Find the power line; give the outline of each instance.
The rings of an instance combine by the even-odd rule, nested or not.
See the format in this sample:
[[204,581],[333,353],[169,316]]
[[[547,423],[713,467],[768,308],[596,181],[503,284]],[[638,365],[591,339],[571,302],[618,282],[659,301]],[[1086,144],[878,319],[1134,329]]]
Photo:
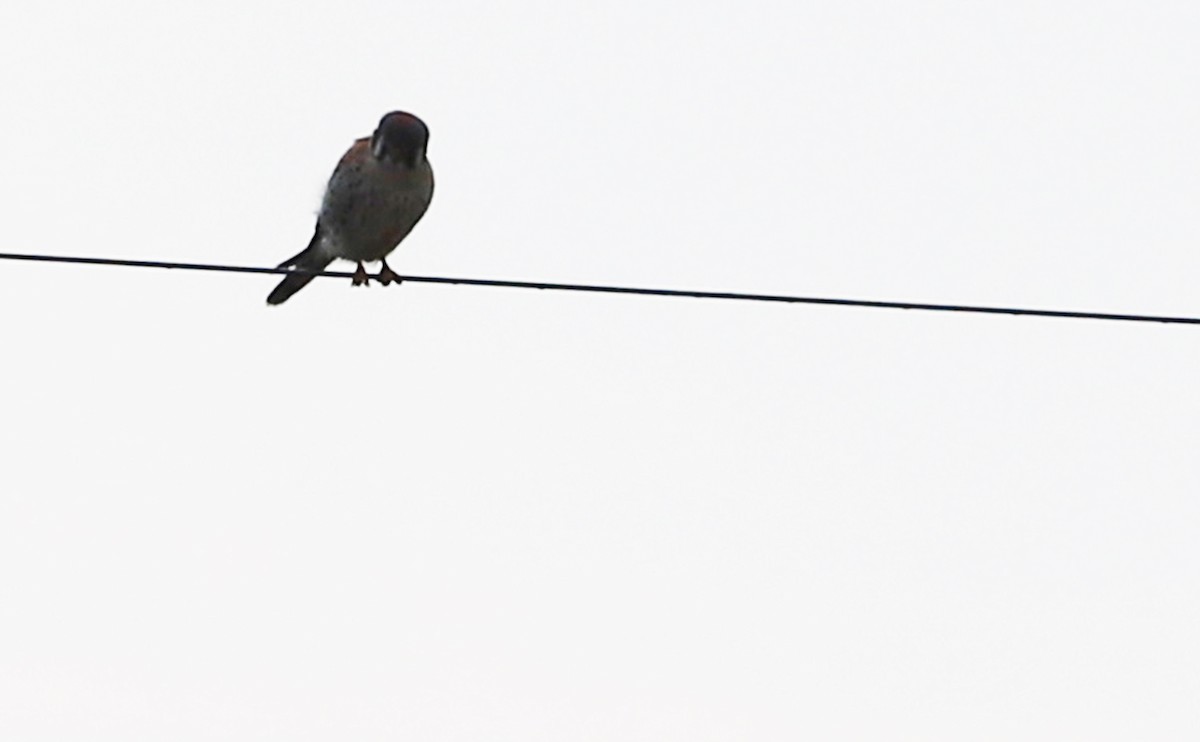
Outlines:
[[[971,313],[1174,324],[1200,325],[1200,318],[1093,312],[924,303],[793,296],[729,292],[662,289],[576,284],[402,275],[399,280],[420,283],[444,284],[621,294],[736,300],[766,302]],[[268,274],[284,274],[303,272],[290,269],[212,264],[27,254],[0,253],[0,259],[24,261],[241,273]],[[313,276],[349,278],[355,274],[347,271],[310,272]]]

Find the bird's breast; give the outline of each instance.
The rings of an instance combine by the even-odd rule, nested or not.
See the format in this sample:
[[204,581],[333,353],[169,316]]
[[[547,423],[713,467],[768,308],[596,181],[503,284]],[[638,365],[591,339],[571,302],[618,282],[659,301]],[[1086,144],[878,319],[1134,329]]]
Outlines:
[[348,155],[339,166],[331,179],[324,198],[319,219],[328,236],[332,253],[336,256],[352,260],[372,261],[382,259],[404,239],[424,214],[429,205],[433,190],[432,170],[426,160],[414,169],[382,163],[370,157],[351,159]]

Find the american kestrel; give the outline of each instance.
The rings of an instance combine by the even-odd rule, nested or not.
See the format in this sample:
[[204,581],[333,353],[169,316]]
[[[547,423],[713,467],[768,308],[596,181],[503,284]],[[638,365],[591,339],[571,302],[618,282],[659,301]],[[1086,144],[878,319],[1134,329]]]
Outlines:
[[[367,284],[369,278],[362,262],[383,261],[378,279],[383,286],[399,279],[386,263],[385,258],[409,233],[426,212],[431,200],[434,184],[432,170],[426,155],[429,133],[427,126],[416,116],[401,111],[384,115],[372,137],[357,139],[341,159],[331,177],[322,200],[314,235],[306,249],[278,266],[303,271],[322,271],[337,257],[358,263],[352,282],[354,286]],[[315,278],[309,272],[286,276],[267,297],[268,305],[281,304]]]

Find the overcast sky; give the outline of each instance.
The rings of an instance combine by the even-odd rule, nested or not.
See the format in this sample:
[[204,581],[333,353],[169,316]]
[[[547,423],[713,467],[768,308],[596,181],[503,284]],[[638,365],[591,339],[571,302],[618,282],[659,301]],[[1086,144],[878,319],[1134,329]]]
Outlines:
[[[3,333],[0,409],[0,735],[4,740],[682,740],[1176,740],[1200,737],[1200,468],[1197,464],[1200,328],[438,286],[351,288],[349,280],[320,279],[281,308],[264,305],[274,277],[0,262]],[[0,7],[2,251],[274,266],[306,245],[324,184],[343,150],[393,108],[415,112],[429,124],[437,190],[430,211],[389,263],[401,273],[1200,316],[1200,4],[1160,1],[439,2],[12,3]]]

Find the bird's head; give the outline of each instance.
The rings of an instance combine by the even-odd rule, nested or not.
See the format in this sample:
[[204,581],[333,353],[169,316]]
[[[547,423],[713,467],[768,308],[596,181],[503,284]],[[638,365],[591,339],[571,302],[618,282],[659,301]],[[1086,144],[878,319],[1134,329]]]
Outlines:
[[396,111],[385,114],[371,138],[371,152],[376,159],[394,164],[400,164],[410,167],[416,167],[425,157],[429,136],[429,129],[420,119],[409,113]]

